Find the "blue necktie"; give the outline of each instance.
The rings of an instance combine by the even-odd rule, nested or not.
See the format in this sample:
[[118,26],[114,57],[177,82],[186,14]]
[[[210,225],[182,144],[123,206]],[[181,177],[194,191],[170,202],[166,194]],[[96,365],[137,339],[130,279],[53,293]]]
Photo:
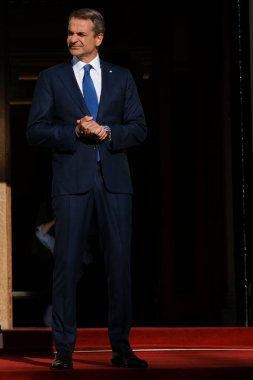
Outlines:
[[98,101],[97,96],[94,85],[90,75],[90,70],[92,67],[89,63],[84,66],[85,71],[83,79],[83,96],[86,104],[89,110],[90,114],[93,118],[95,120],[96,120],[98,109]]
[[[98,109],[98,100],[94,84],[90,75],[90,69],[93,67],[89,64],[84,65],[85,74],[84,72],[83,83],[83,94],[84,100],[89,111],[94,120],[96,120]],[[100,159],[100,156],[98,146],[97,148],[97,160],[99,163]]]

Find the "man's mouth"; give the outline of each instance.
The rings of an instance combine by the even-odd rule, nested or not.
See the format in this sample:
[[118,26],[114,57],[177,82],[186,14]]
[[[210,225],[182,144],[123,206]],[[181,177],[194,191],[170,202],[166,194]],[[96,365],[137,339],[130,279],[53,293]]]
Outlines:
[[80,46],[74,45],[70,45],[69,48],[72,49],[78,49],[82,47]]

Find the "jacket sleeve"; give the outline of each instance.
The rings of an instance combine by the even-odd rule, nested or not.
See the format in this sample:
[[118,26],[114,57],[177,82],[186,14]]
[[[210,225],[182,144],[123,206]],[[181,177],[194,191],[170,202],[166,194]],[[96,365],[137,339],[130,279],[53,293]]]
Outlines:
[[26,133],[28,143],[33,145],[71,153],[75,151],[76,147],[77,137],[75,133],[75,125],[66,125],[61,119],[56,117],[54,112],[55,108],[54,95],[52,83],[44,72],[40,72],[35,88],[29,115]]
[[116,151],[124,149],[137,145],[141,143],[146,139],[147,135],[147,128],[144,113],[137,89],[136,85],[132,76],[129,70],[126,70],[126,77],[124,89],[124,96],[121,97],[125,100],[122,105],[122,123],[113,123],[107,122],[111,129],[112,138],[109,143],[111,151]]

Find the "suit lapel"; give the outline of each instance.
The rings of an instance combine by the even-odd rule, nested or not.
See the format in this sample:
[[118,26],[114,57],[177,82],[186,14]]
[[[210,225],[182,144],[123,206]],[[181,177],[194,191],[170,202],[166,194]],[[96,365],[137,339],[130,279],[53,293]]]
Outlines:
[[88,110],[85,105],[82,93],[81,92],[75,77],[72,67],[71,63],[66,63],[59,72],[58,74],[59,78],[70,94],[71,98],[81,110],[82,114],[88,114]]
[[99,123],[99,121],[104,113],[104,111],[107,101],[110,97],[110,92],[112,88],[112,83],[111,79],[113,78],[113,72],[110,65],[103,61],[101,61],[101,68],[102,82],[101,95],[99,104],[98,115],[97,119]]

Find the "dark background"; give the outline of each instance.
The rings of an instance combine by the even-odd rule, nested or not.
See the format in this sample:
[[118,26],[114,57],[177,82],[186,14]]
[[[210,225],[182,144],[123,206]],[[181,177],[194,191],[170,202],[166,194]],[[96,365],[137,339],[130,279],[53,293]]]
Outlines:
[[[144,108],[149,129],[148,139],[142,146],[129,150],[129,157],[135,190],[134,205],[134,228],[132,266],[133,280],[134,326],[224,326],[252,324],[251,284],[252,280],[251,203],[251,136],[249,6],[247,1],[214,0],[189,2],[185,0],[170,3],[168,12],[158,0],[153,7],[141,5],[137,2],[117,3],[110,1],[94,1],[86,3],[78,1],[6,1],[6,62],[8,66],[10,107],[13,246],[13,288],[14,326],[44,326],[43,314],[51,296],[52,256],[35,238],[34,231],[40,215],[40,206],[50,196],[50,153],[27,146],[25,131],[32,94],[37,75],[40,70],[69,58],[66,46],[67,16],[71,10],[86,6],[98,9],[105,17],[107,29],[100,55],[103,59],[129,67],[134,75]],[[90,242],[94,255],[93,263],[83,268],[84,274],[78,286],[78,326],[107,326],[106,287],[103,262],[97,242],[94,237]]]

